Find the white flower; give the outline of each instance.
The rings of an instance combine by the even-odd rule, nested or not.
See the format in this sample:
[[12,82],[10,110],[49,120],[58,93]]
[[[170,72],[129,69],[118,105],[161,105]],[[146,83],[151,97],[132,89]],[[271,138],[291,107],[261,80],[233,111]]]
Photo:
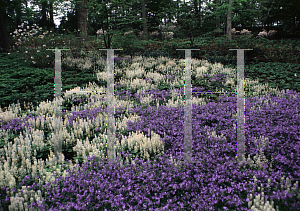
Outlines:
[[177,27],[173,25],[172,25],[168,27],[168,30],[173,30]]
[[295,72],[295,77],[297,77],[297,74]]
[[46,47],[46,45],[43,45],[43,47]]
[[159,34],[158,31],[154,31],[156,32],[152,32],[151,35],[158,35]]
[[49,55],[48,55],[45,57],[49,57]]
[[[103,33],[103,31],[104,30],[100,29],[95,33],[98,35],[102,35]],[[104,31],[105,34],[107,32],[105,31]]]
[[257,37],[262,37],[260,36],[268,37],[278,32],[275,30],[269,30],[269,32],[267,32],[264,28],[263,31],[259,33]]
[[40,52],[38,49],[37,52]]
[[250,34],[252,32],[247,30],[248,29],[243,29],[241,32],[241,34]]
[[7,54],[10,55],[10,53]]
[[27,26],[27,30],[28,29],[31,27]]
[[[125,36],[128,34],[130,34],[134,32],[132,31],[128,31],[130,32],[125,32],[124,35]],[[140,34],[142,34],[141,31]]]
[[17,30],[20,32],[22,32],[22,29]]
[[167,39],[172,39],[174,34],[173,32],[163,32],[163,37]]
[[25,53],[28,53],[28,51],[25,51]]

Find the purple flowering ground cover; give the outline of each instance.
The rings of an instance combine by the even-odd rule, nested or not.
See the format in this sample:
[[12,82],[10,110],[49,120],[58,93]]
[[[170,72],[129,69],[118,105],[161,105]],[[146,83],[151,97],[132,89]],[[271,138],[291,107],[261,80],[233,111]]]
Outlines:
[[[60,176],[53,183],[43,187],[36,183],[30,184],[30,189],[36,191],[40,190],[43,197],[42,204],[34,202],[27,207],[38,207],[42,210],[209,210],[249,210],[250,194],[255,198],[263,192],[261,201],[271,201],[282,210],[299,210],[300,204],[298,185],[293,191],[289,188],[300,179],[300,120],[299,116],[300,100],[299,94],[292,91],[285,93],[280,97],[268,96],[245,98],[245,150],[246,158],[250,158],[247,163],[240,164],[236,162],[236,131],[232,129],[236,121],[236,96],[219,96],[216,101],[207,101],[206,105],[192,105],[193,157],[195,163],[183,163],[184,105],[169,108],[165,106],[166,101],[171,98],[171,91],[154,89],[141,94],[132,93],[126,89],[122,91],[115,91],[115,95],[122,99],[137,102],[145,93],[160,102],[158,110],[155,103],[141,105],[137,104],[135,108],[129,109],[128,114],[133,113],[139,116],[141,120],[136,122],[128,121],[127,127],[124,131],[116,133],[116,139],[121,141],[121,136],[128,136],[130,132],[141,131],[145,136],[150,137],[149,130],[159,135],[164,144],[164,155],[160,157],[151,152],[151,161],[146,161],[139,158],[139,153],[132,151],[123,152],[121,159],[125,160],[126,155],[134,158],[135,164],[129,164],[121,167],[116,164],[103,164],[99,158],[89,158],[89,163],[78,164],[79,171],[70,174],[64,178]],[[88,119],[95,120],[97,114],[106,112],[106,108],[96,108],[91,110],[73,111],[68,118],[68,130],[80,119]],[[39,117],[29,116],[22,120],[14,119],[6,124],[1,124],[1,129],[23,130],[26,125],[30,127],[27,119]],[[116,106],[115,118],[119,118],[126,108]],[[27,185],[31,176],[25,176],[19,185]],[[223,78],[211,77],[209,81],[219,84]],[[170,155],[178,161],[183,161],[176,166],[170,161]],[[203,87],[192,86],[193,91],[203,91]],[[184,97],[184,87],[176,89]],[[122,85],[116,83],[117,90],[122,90]],[[206,135],[215,131],[215,135]],[[104,131],[99,128],[98,134]],[[175,76],[170,78],[174,81]]]

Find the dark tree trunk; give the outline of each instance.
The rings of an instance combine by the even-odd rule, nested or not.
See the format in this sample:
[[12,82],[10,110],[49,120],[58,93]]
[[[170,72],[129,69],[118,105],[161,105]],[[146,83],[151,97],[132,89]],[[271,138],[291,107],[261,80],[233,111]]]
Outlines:
[[53,3],[50,3],[49,6],[49,11],[50,15],[49,26],[55,28],[54,20],[53,9]]
[[143,31],[144,35],[143,36],[144,40],[148,40],[148,36],[147,23],[146,9],[145,6],[145,0],[143,0],[141,4],[142,4],[142,10],[143,26]]
[[232,27],[232,20],[231,22],[232,16],[232,0],[229,0],[230,7],[229,8],[227,15],[227,33],[226,31],[227,38],[228,40],[232,40],[232,35],[231,31]]
[[5,9],[3,12],[3,8],[0,8],[0,27],[1,43],[1,49],[2,47],[5,53],[11,52],[10,51],[10,42],[8,34],[5,23],[4,15]]
[[[220,27],[220,17],[218,16],[216,20],[216,28],[220,31],[221,30]],[[220,3],[220,0],[216,0],[216,3],[219,7]],[[216,33],[219,35],[220,33],[221,32]]]
[[45,1],[43,2],[42,3],[42,11],[41,9],[42,19],[40,21],[40,26],[42,27],[46,27],[47,25],[47,14],[46,16],[47,2]]
[[78,23],[78,27],[80,31],[80,34],[82,38],[86,38],[87,34],[87,0],[82,0],[80,3],[79,8]]

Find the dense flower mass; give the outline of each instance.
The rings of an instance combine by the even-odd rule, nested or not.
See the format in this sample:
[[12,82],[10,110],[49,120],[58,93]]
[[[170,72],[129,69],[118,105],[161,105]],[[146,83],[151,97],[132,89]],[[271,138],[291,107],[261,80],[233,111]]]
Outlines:
[[[295,210],[300,204],[297,198],[299,191],[298,182],[300,178],[299,150],[300,138],[300,120],[299,116],[300,98],[299,94],[292,91],[285,93],[257,85],[246,78],[245,89],[250,90],[253,96],[245,96],[245,154],[247,159],[240,164],[236,159],[237,150],[236,119],[237,101],[232,70],[227,69],[201,61],[193,61],[193,75],[196,79],[196,85],[192,87],[192,157],[194,162],[186,162],[184,158],[184,111],[185,100],[184,73],[179,61],[166,61],[161,57],[159,61],[135,59],[127,67],[123,61],[123,68],[116,68],[116,74],[122,73],[123,77],[115,85],[116,152],[119,163],[105,163],[107,156],[107,141],[105,137],[106,129],[107,107],[103,96],[95,95],[82,107],[73,107],[68,111],[63,112],[61,135],[64,152],[77,152],[76,163],[68,162],[58,166],[51,151],[46,162],[36,157],[53,142],[54,114],[54,102],[43,102],[33,114],[25,117],[19,117],[12,112],[1,113],[1,138],[4,134],[21,133],[12,143],[7,144],[1,152],[5,161],[4,168],[0,165],[0,187],[5,186],[8,192],[14,192],[14,199],[21,197],[25,199],[24,204],[15,199],[15,206],[38,207],[42,210],[252,210],[262,207],[271,208],[285,203]],[[232,94],[220,95],[213,100],[202,97],[216,88],[226,90],[231,90]],[[65,102],[69,96],[74,102],[85,100],[65,93]],[[105,80],[107,76],[106,72],[99,71],[99,80]],[[78,90],[103,91],[103,87],[93,87],[93,90],[82,88]],[[14,167],[17,160],[23,167]],[[24,188],[17,190],[17,184]],[[9,202],[7,197],[3,202]],[[151,68],[154,64],[157,69]]]

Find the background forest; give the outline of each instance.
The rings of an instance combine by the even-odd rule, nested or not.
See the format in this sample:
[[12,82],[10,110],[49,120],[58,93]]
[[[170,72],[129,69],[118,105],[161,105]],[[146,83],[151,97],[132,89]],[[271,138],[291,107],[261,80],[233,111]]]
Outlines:
[[[216,36],[220,36],[229,32],[228,28],[235,28],[239,31],[245,28],[254,33],[259,33],[264,27],[267,31],[271,28],[278,32],[274,38],[291,38],[299,36],[299,17],[298,19],[300,1],[294,0],[252,0],[248,1],[244,0],[233,0],[227,1],[217,0],[211,1],[191,0],[190,2],[169,0],[155,1],[150,0],[146,1],[111,1],[87,0],[66,2],[61,0],[54,1],[54,0],[47,1],[43,0],[35,1],[31,1],[31,5],[38,5],[41,10],[36,12],[32,7],[28,7],[28,1],[20,0],[0,0],[1,10],[0,16],[1,26],[1,47],[7,51],[13,44],[11,33],[21,25],[24,21],[28,21],[28,26],[36,24],[44,30],[51,30],[56,33],[75,33],[75,35],[83,35],[95,36],[98,29],[104,29],[110,36],[118,31],[126,32],[132,29],[137,36],[139,32],[144,31],[145,39],[149,39],[149,34],[157,30],[161,34],[165,27],[171,25],[176,26],[177,33],[174,33],[174,38],[179,37],[192,39],[203,35],[209,32],[214,32]],[[58,10],[64,14],[59,28],[55,28],[54,19],[54,15]],[[177,24],[172,24],[173,17],[177,18]],[[62,5],[71,10],[67,11],[63,9]],[[110,48],[110,44],[107,37],[107,47]],[[229,13],[229,5],[231,5],[231,12]],[[166,19],[165,24],[161,20]],[[201,5],[205,2],[206,6]]]

